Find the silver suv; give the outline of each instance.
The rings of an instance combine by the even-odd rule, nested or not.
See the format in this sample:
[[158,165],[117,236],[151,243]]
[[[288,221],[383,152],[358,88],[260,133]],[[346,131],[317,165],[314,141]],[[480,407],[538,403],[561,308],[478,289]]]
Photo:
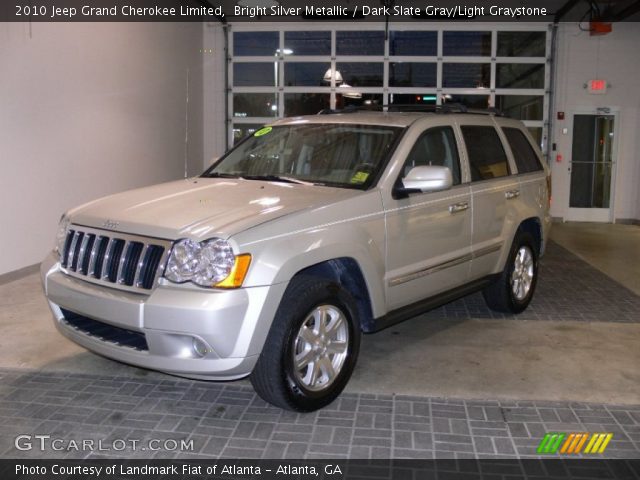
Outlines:
[[524,124],[489,113],[454,113],[442,110],[432,112],[356,112],[283,119],[254,132],[199,176],[118,194],[70,210],[61,219],[55,250],[43,260],[41,271],[45,291],[59,332],[89,350],[129,364],[196,379],[227,380],[248,376],[260,397],[283,408],[307,412],[327,405],[342,392],[357,362],[361,332],[374,332],[479,289],[491,308],[517,314],[531,302],[549,230],[549,172]]

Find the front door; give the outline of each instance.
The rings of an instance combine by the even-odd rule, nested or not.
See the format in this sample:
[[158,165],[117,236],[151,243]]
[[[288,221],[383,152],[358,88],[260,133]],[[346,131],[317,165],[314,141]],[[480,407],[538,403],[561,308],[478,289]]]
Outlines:
[[392,310],[411,304],[466,283],[468,279],[471,260],[471,227],[472,211],[470,186],[462,183],[458,148],[453,125],[426,129],[417,139],[402,168],[401,177],[405,176],[414,166],[429,165],[447,166],[452,170],[453,188],[443,191],[424,193],[413,193],[406,197],[385,199],[385,209],[387,240],[387,275],[385,279],[388,307]]
[[568,215],[566,219],[572,221],[612,222],[613,200],[613,190],[615,170],[615,139],[616,117],[612,114],[584,114],[580,113],[573,116],[573,130],[571,162],[569,167],[570,175],[570,189]]

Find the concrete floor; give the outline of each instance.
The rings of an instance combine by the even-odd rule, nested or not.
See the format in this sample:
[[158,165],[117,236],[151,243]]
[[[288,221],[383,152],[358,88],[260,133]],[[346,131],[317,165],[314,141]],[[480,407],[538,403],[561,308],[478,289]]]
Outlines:
[[551,236],[554,241],[640,296],[640,226],[633,225],[586,223],[555,223],[552,228]]
[[[364,337],[358,366],[347,391],[362,393],[401,394],[482,399],[561,400],[626,404],[640,404],[640,323],[583,322],[575,321],[517,321],[510,319],[435,319],[416,318],[380,333]],[[169,378],[161,374],[133,368],[89,353],[60,336],[54,328],[36,274],[0,286],[0,368],[124,375],[134,377]],[[640,244],[640,228],[626,225],[599,225],[566,224],[554,226],[552,238],[628,288],[640,294],[640,263],[638,259]]]

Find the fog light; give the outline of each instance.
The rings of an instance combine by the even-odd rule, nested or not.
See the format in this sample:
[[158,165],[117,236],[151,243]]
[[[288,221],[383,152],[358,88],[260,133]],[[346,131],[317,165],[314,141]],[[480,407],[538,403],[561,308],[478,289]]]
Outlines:
[[211,352],[211,348],[204,342],[198,338],[193,337],[193,341],[192,344],[193,350],[196,355],[200,357],[204,357],[205,356],[210,352]]

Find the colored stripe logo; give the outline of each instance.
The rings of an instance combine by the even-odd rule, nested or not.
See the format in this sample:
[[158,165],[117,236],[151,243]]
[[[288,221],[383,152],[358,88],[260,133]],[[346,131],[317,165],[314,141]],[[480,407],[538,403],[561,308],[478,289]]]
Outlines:
[[565,433],[558,432],[554,433],[546,433],[539,445],[537,451],[538,454],[554,454],[558,453],[563,454],[603,454],[613,436],[613,433],[593,433],[579,432]]
[[538,447],[537,452],[539,454],[554,454],[558,449],[562,441],[566,435],[563,433],[547,433],[543,438]]
[[614,435],[611,433],[600,433],[598,434],[594,434],[587,445],[584,453],[603,453]]

